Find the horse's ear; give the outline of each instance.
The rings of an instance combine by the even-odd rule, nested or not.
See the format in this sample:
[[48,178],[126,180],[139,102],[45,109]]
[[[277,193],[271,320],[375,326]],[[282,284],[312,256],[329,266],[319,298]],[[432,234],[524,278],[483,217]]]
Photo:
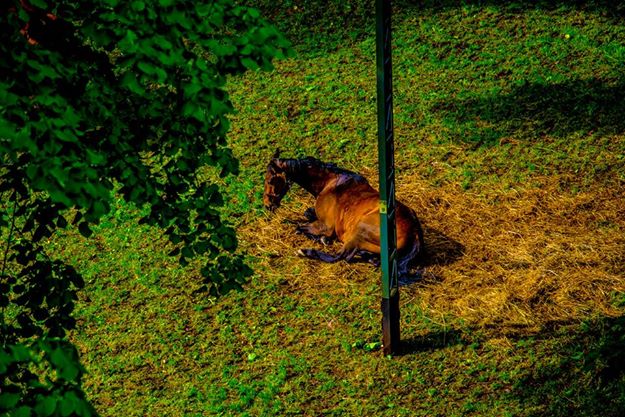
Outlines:
[[272,157],[272,159],[278,159],[280,156],[280,150],[281,149],[277,148]]

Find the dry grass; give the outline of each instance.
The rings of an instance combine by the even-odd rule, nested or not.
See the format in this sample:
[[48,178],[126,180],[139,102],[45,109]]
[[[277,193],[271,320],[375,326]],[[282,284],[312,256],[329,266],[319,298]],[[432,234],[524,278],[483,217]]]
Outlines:
[[[513,331],[534,332],[545,326],[582,319],[595,314],[607,316],[619,315],[619,311],[611,305],[613,292],[625,292],[625,213],[623,189],[593,189],[576,195],[558,190],[561,179],[542,178],[543,187],[527,189],[481,189],[481,194],[472,194],[452,184],[434,187],[415,179],[407,172],[398,179],[399,197],[418,212],[424,225],[428,254],[424,266],[425,280],[402,289],[403,308],[419,307],[428,317],[453,317],[472,327],[495,328],[499,333]],[[295,233],[293,221],[303,221],[303,210],[314,203],[312,197],[295,187],[289,200],[277,212],[242,227],[239,231],[244,248],[260,258],[264,266],[259,273],[279,276],[286,280],[292,292],[304,297],[319,297],[321,293],[353,293],[351,286],[367,286],[379,277],[378,272],[368,265],[340,263],[331,265],[300,258],[295,254],[296,248],[318,245]],[[373,169],[362,172],[370,179],[376,177]]]

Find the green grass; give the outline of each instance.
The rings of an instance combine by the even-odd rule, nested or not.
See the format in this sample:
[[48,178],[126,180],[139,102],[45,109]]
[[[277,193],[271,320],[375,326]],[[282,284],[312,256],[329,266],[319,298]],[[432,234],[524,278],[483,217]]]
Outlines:
[[[394,49],[397,147],[403,157],[399,160],[419,164],[417,171],[434,183],[455,182],[467,190],[474,183],[498,181],[509,185],[548,175],[574,176],[577,189],[588,186],[598,179],[621,182],[624,178],[625,146],[619,138],[625,129],[621,116],[625,110],[623,80],[623,26],[599,15],[564,7],[552,12],[530,8],[520,13],[513,8],[472,6],[420,14],[415,11],[397,18]],[[376,163],[374,40],[366,37],[363,41],[321,56],[303,54],[299,60],[285,64],[280,72],[246,77],[241,89],[235,87],[235,101],[244,116],[238,119],[235,128],[242,138],[254,138],[255,147],[246,147],[246,141],[232,143],[245,164],[250,165],[255,173],[278,144],[296,156],[312,154],[339,161],[345,165],[372,166]],[[431,160],[446,163],[446,169],[432,170]],[[260,159],[252,157],[260,153],[266,156]]]
[[[79,325],[72,337],[88,370],[85,388],[102,416],[235,416],[321,415],[334,416],[618,416],[625,405],[623,318],[608,318],[594,313],[581,323],[576,319],[550,325],[538,332],[501,333],[495,321],[484,328],[444,312],[430,311],[411,299],[402,299],[402,325],[406,354],[390,359],[379,354],[379,287],[374,270],[350,285],[311,289],[293,278],[303,274],[298,265],[275,266],[250,256],[249,263],[257,272],[245,290],[216,300],[198,291],[201,281],[195,265],[183,269],[167,254],[170,249],[157,230],[136,224],[137,210],[119,204],[89,240],[72,233],[58,236],[49,243],[58,256],[76,265],[87,281],[76,312]],[[495,189],[539,188],[555,177],[563,194],[622,186],[625,179],[625,73],[625,26],[601,8],[565,6],[543,8],[495,1],[463,3],[462,7],[404,7],[396,19],[394,61],[398,176],[408,175],[433,186],[449,186],[477,195]],[[367,35],[358,40],[331,40],[332,48],[314,50],[308,42],[298,58],[279,64],[276,73],[254,73],[230,83],[238,113],[232,122],[231,145],[241,161],[242,175],[223,181],[230,197],[225,213],[236,225],[248,227],[261,217],[262,168],[277,146],[288,156],[314,155],[372,176],[376,163],[374,39]],[[614,305],[624,308],[624,294],[614,293]],[[243,235],[242,248],[251,249],[250,236]]]

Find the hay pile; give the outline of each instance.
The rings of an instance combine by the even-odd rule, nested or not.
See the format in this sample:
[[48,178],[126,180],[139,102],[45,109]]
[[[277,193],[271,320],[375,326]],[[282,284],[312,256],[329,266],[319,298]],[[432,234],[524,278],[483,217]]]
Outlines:
[[[558,191],[557,179],[544,177],[541,189],[513,190],[493,189],[474,194],[460,190],[456,184],[436,187],[413,181],[406,174],[398,179],[399,198],[417,211],[423,224],[428,254],[424,266],[425,280],[402,289],[402,304],[415,303],[430,317],[455,317],[470,326],[535,331],[545,326],[582,319],[594,314],[612,316],[620,313],[612,304],[614,292],[625,292],[625,192],[621,189],[599,189],[574,195]],[[297,257],[296,248],[321,246],[295,233],[293,221],[303,221],[303,211],[315,201],[298,187],[294,187],[287,202],[275,213],[242,227],[239,231],[244,248],[261,259],[266,267],[263,273],[281,277],[288,285],[294,296],[316,297],[324,293],[353,293],[353,286],[367,287],[379,279],[379,273],[371,265],[339,263],[331,265]],[[377,173],[371,170],[363,172],[373,183]],[[338,246],[327,248],[333,252]]]

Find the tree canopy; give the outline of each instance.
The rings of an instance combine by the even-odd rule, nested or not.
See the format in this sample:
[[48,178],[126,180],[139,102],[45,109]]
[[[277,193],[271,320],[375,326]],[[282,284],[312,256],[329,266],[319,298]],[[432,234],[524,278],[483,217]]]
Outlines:
[[83,371],[75,347],[65,339],[66,331],[76,326],[71,315],[77,291],[84,283],[74,267],[51,257],[44,243],[58,229],[76,227],[86,238],[93,234],[90,227],[109,212],[115,195],[139,207],[150,207],[141,221],[160,227],[176,248],[172,253],[184,264],[196,256],[204,261],[202,272],[207,291],[216,295],[240,286],[251,272],[240,256],[234,254],[237,244],[234,229],[221,219],[219,209],[224,200],[217,186],[200,179],[199,171],[207,166],[215,166],[222,176],[238,173],[238,163],[226,145],[228,115],[234,111],[225,88],[227,76],[253,69],[272,69],[272,59],[290,54],[287,40],[254,9],[234,4],[232,0],[190,1],[160,0],[156,2],[105,0],[0,0],[0,199],[0,414],[49,416],[88,415],[95,413],[79,387]]

